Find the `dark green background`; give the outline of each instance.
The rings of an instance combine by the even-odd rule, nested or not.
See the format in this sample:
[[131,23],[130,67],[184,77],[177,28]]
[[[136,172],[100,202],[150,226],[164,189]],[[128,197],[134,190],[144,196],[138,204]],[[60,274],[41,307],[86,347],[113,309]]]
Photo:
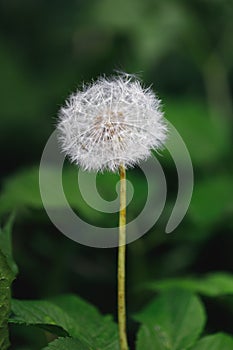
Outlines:
[[[66,1],[0,0],[0,71],[1,181],[0,213],[2,224],[14,207],[18,208],[14,232],[14,252],[20,271],[13,288],[13,295],[18,298],[40,298],[64,292],[75,292],[94,303],[104,312],[116,314],[116,249],[94,249],[74,243],[57,231],[51,223],[38,200],[37,177],[40,158],[47,139],[55,127],[57,113],[67,96],[83,82],[87,82],[101,74],[111,75],[115,70],[137,73],[147,85],[152,85],[162,100],[166,118],[173,123],[183,138],[190,152],[194,167],[195,185],[192,202],[184,220],[172,235],[165,235],[164,230],[176,197],[177,187],[177,176],[175,167],[169,154],[165,151],[158,157],[166,174],[169,194],[164,212],[157,224],[146,236],[128,246],[128,307],[130,313],[134,312],[149,299],[149,294],[137,290],[141,283],[158,278],[198,274],[218,270],[232,271],[233,265],[232,250],[233,245],[232,230],[233,226],[232,173],[232,102],[231,97],[233,77],[232,22],[233,6],[231,1],[223,0],[201,1],[106,0]],[[221,300],[214,304],[208,299],[206,304],[209,314],[208,331],[221,330],[231,332],[232,312]],[[44,335],[34,331],[15,327],[12,331],[12,342],[16,345],[30,344],[30,349],[39,349],[44,343]],[[145,194],[142,174],[136,169],[128,174],[134,178],[138,189],[132,211],[135,215],[143,206]],[[100,179],[100,190],[108,198],[114,198],[114,193],[108,193],[117,180],[114,176],[102,175]],[[82,215],[89,220],[111,223],[117,218],[94,215],[83,204]],[[136,325],[130,324],[132,334]]]

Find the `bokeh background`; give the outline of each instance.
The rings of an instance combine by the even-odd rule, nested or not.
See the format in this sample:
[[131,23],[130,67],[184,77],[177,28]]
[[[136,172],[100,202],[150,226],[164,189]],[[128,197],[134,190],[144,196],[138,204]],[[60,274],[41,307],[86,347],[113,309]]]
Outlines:
[[[194,166],[195,184],[192,201],[185,219],[172,235],[165,235],[164,230],[176,198],[177,188],[177,176],[175,166],[170,155],[165,151],[158,157],[166,175],[168,187],[168,197],[166,206],[160,219],[147,235],[128,246],[127,276],[129,313],[136,312],[151,296],[140,287],[144,282],[164,277],[199,275],[212,271],[233,271],[233,242],[232,126],[233,51],[232,46],[233,22],[233,3],[229,0],[117,0],[72,0],[68,1],[50,0],[0,0],[0,79],[1,175],[0,215],[2,225],[12,210],[17,209],[13,237],[13,246],[15,258],[19,267],[19,275],[13,286],[13,295],[17,298],[43,298],[60,293],[70,292],[77,293],[93,303],[102,311],[116,315],[116,249],[98,249],[82,246],[63,236],[50,222],[41,203],[38,185],[38,167],[43,149],[48,138],[55,127],[57,113],[67,96],[83,82],[91,81],[101,74],[111,75],[115,69],[138,74],[146,85],[152,85],[162,100],[166,118],[173,123],[183,138],[189,150]],[[75,179],[73,168],[66,164],[67,174],[64,185],[73,207],[85,220],[110,225],[117,218],[96,213],[83,203],[73,186]],[[214,302],[208,299],[205,303],[209,314],[208,325],[209,332],[219,330],[232,332],[233,307],[221,299]],[[40,349],[45,343],[45,334],[32,328],[14,327],[12,331],[12,349]],[[135,184],[136,194],[129,215],[136,215],[144,205],[146,189],[143,177],[138,168],[129,173]],[[99,190],[106,199],[113,199],[117,176],[105,174],[99,177]],[[132,340],[137,326],[130,320],[130,336]]]

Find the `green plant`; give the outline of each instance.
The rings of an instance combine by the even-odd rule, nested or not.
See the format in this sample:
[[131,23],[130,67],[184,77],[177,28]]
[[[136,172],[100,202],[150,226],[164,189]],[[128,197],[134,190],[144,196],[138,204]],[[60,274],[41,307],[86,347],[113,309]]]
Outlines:
[[[12,299],[11,304],[11,316],[9,310],[10,301],[9,294],[9,288],[17,269],[11,253],[11,237],[12,217],[0,232],[1,280],[1,316],[0,320],[1,328],[1,350],[7,349],[9,345],[8,340],[7,320],[11,326],[20,325],[35,326],[53,335],[52,340],[44,349],[87,350],[119,350],[117,326],[111,316],[101,314],[93,305],[76,295],[62,295],[44,300],[22,300]],[[137,350],[166,350],[170,349],[177,350],[187,349],[192,350],[233,350],[233,337],[223,333],[207,335],[205,330],[206,320],[206,312],[202,301],[196,293],[200,293],[212,298],[233,293],[233,274],[214,273],[209,276],[198,278],[164,280],[151,282],[140,287],[143,289],[160,290],[159,295],[152,298],[148,305],[132,316],[139,326],[135,345]]]

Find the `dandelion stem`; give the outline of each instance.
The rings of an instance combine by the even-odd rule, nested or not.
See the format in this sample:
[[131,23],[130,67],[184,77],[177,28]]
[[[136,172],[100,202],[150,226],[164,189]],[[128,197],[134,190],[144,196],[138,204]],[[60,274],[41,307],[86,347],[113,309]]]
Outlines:
[[120,172],[120,204],[119,227],[119,238],[118,261],[118,316],[119,334],[120,350],[128,350],[127,338],[126,331],[126,313],[125,290],[125,269],[126,237],[126,179],[126,173],[125,169],[123,165],[121,165],[119,170]]

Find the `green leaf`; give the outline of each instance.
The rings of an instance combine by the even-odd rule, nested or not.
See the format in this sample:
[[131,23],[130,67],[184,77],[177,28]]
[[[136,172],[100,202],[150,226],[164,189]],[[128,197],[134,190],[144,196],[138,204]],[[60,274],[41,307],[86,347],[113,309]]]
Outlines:
[[3,189],[0,198],[1,203],[2,203],[0,211],[3,213],[26,206],[34,208],[42,208],[42,202],[40,197],[38,175],[38,168],[31,168],[26,170],[21,171],[8,178],[3,184]]
[[189,210],[189,214],[192,220],[196,223],[201,227],[212,227],[221,220],[229,213],[233,211],[233,198],[232,200],[233,187],[232,176],[227,174],[219,174],[221,175],[210,176],[212,177],[198,182],[195,186],[192,199]]
[[201,278],[194,278],[186,277],[182,278],[166,279],[156,281],[147,283],[145,286],[148,290],[161,291],[177,288],[185,289],[190,291],[195,292],[212,297],[229,294],[233,294],[233,274],[222,272],[216,272],[207,275]]
[[[21,210],[22,208],[39,209],[44,209],[43,203],[41,197],[39,183],[39,167],[31,167],[18,172],[6,180],[3,184],[3,189],[0,198],[1,205],[0,209],[0,213],[6,213],[13,210]],[[78,171],[77,167],[73,166],[67,166],[63,168],[62,175],[62,183],[65,196],[70,206],[77,210],[79,214],[86,216],[95,220],[102,217],[102,213],[95,210],[86,204],[81,194],[77,181]],[[54,167],[48,168],[43,169],[43,174],[46,184],[46,196],[47,206],[53,208],[64,208],[66,204],[63,199],[63,193],[59,193],[53,183],[58,180],[57,169]],[[101,179],[104,184],[109,183],[109,177],[106,173]],[[111,178],[112,184],[117,176],[116,176]],[[113,193],[116,186],[112,186]],[[106,182],[106,175],[108,179]]]
[[11,323],[18,324],[33,325],[37,325],[55,334],[60,335],[63,329],[63,334],[69,334],[69,330],[71,329],[73,324],[73,320],[57,306],[51,302],[42,300],[37,301],[29,300],[31,301],[24,300],[20,300],[12,299],[12,314],[9,321]]
[[205,311],[198,297],[186,291],[178,290],[166,292],[154,300],[143,310],[137,314],[134,318],[146,327],[140,329],[138,337],[138,350],[144,350],[143,341],[145,340],[150,348],[148,349],[153,349],[152,345],[153,343],[157,344],[158,349],[165,350],[165,349],[174,350],[186,349],[195,343],[203,329],[205,324]]
[[165,344],[166,340],[164,338],[164,343],[160,341],[157,332],[155,332],[154,326],[150,325],[142,325],[139,330],[139,331],[137,335],[136,348],[138,350],[145,350],[143,349],[150,350],[154,350],[154,349],[158,350],[162,350],[167,349]]
[[228,152],[231,143],[231,139],[228,124],[223,122],[221,116],[218,118],[211,118],[208,108],[208,106],[199,101],[186,100],[182,100],[170,101],[166,108],[166,114],[169,121],[172,122],[182,137],[190,153],[193,163],[203,167],[217,162],[222,159],[220,158]]
[[53,332],[58,335],[57,326],[64,330],[70,336],[81,341],[84,344],[90,347],[98,347],[104,350],[119,350],[118,341],[117,327],[109,316],[102,316],[95,307],[78,297],[73,295],[64,295],[52,299],[48,301],[25,301],[13,300],[12,307],[13,314],[10,320],[11,323],[31,325],[36,325],[51,330],[47,326],[53,326]]
[[233,337],[223,333],[218,333],[216,334],[207,336],[199,340],[190,350],[232,350],[233,348]]
[[65,337],[67,338],[59,338],[52,342],[48,344],[49,345],[42,350],[90,350],[90,348],[80,342],[79,340],[71,338]]
[[9,347],[8,320],[10,312],[11,296],[11,285],[14,279],[17,272],[17,268],[12,256],[11,243],[11,232],[13,221],[13,216],[11,216],[9,220],[3,229],[0,229],[0,349],[3,350],[7,349]]
[[[55,304],[62,308],[66,312],[71,316],[75,323],[78,324],[78,331],[75,330],[73,334],[74,337],[78,337],[80,331],[83,335],[83,339],[88,340],[87,342],[90,346],[94,346],[104,350],[111,350],[118,349],[118,338],[117,325],[112,321],[112,317],[108,315],[106,316],[101,315],[95,307],[78,297],[73,295],[68,296],[60,296],[54,299]],[[77,315],[77,310],[79,311]]]

